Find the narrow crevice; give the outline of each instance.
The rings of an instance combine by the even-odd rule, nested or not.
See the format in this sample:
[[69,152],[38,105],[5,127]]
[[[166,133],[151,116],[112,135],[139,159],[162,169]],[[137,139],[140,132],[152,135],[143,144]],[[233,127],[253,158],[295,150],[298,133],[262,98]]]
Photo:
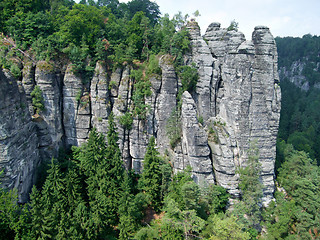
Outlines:
[[222,71],[221,66],[220,64],[219,66],[219,75],[218,80],[215,85],[215,99],[214,103],[215,111],[215,117],[217,116],[218,112],[218,102],[217,104],[218,99],[219,89],[223,87]]
[[62,137],[61,139],[63,147],[65,148],[67,147],[66,140],[66,134],[64,122],[64,93],[63,95],[64,80],[65,74],[61,72],[59,74],[59,84],[58,84],[60,96],[59,97],[59,105],[61,110],[60,113],[60,121],[62,133]]
[[158,91],[155,91],[155,95],[153,111],[152,122],[153,135],[156,139],[157,137],[157,131],[155,129],[155,121],[156,115],[157,101],[160,93],[161,93],[163,81],[162,83],[162,75],[161,77],[160,86]]
[[209,157],[211,164],[212,169],[212,173],[215,183],[216,183],[215,169],[213,164],[212,151],[212,150],[209,144],[208,143],[209,153]]

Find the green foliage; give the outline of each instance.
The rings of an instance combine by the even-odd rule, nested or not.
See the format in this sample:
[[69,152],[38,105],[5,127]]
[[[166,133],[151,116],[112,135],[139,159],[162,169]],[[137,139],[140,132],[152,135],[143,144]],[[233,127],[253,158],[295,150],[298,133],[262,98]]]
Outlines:
[[123,129],[127,129],[130,130],[132,127],[133,122],[133,118],[132,113],[128,112],[127,111],[124,115],[120,116],[119,120],[120,124],[125,128]]
[[181,114],[179,109],[174,109],[170,115],[166,127],[166,133],[168,136],[170,141],[170,145],[173,150],[176,146],[181,140],[181,121],[180,116]]
[[239,23],[234,20],[232,20],[228,28],[227,27],[227,31],[238,31],[239,25]]
[[36,85],[30,95],[31,95],[32,99],[32,104],[35,111],[38,114],[45,109],[44,106],[44,99],[42,95],[42,91],[38,85]]
[[15,222],[17,207],[17,196],[16,192],[11,191],[7,193],[4,189],[0,188],[0,204],[1,202],[0,209],[0,235],[2,239],[9,239],[13,238],[10,236],[14,235],[13,223]]
[[277,192],[276,195],[277,204],[271,204],[267,210],[264,217],[266,221],[268,229],[269,239],[278,239],[282,238],[295,239],[316,239],[316,233],[319,228],[319,215],[320,203],[319,198],[320,194],[319,187],[319,168],[316,164],[305,152],[295,150],[292,145],[286,144],[283,141],[278,144],[280,147],[278,154],[282,159],[282,163],[278,170],[278,180],[281,192]]
[[21,76],[21,72],[20,68],[16,65],[18,64],[12,64],[10,67],[10,71],[15,78],[19,79]]
[[216,131],[214,130],[212,126],[210,126],[208,132],[209,133],[208,136],[208,140],[209,140],[217,144],[219,141],[218,135]]
[[46,38],[53,33],[53,28],[52,23],[49,19],[50,16],[47,13],[43,12],[34,13],[30,12],[26,13],[22,12],[17,12],[14,16],[6,22],[7,26],[7,30],[12,34],[16,42],[20,45],[22,49],[26,49],[31,46],[33,42],[34,42],[39,38]]
[[251,233],[255,235],[260,231],[260,223],[262,219],[261,214],[261,200],[263,195],[262,188],[263,186],[260,179],[261,171],[261,165],[259,161],[259,151],[255,144],[256,143],[252,143],[248,151],[248,159],[246,163],[246,167],[238,168],[239,176],[240,180],[239,187],[241,191],[241,201],[234,205],[234,209],[232,214],[237,217],[240,223],[244,225],[246,230]]
[[309,92],[302,91],[287,80],[283,80],[281,83],[282,93],[282,101],[281,116],[279,128],[279,136],[278,138],[286,141],[294,146],[298,150],[302,150],[308,153],[313,158],[319,161],[320,155],[319,147],[320,143],[319,133],[320,129],[320,116],[319,111],[316,111],[320,106],[319,90],[311,88]]
[[188,65],[180,67],[179,70],[179,76],[181,79],[182,87],[183,91],[187,91],[191,92],[195,90],[197,82],[197,81],[199,78],[197,69],[195,64],[193,64],[190,66]]
[[284,239],[290,235],[290,233],[293,233],[295,228],[294,224],[295,220],[295,213],[297,210],[294,199],[286,199],[284,194],[280,192],[275,193],[276,202],[272,201],[264,213],[264,217],[268,231],[267,239]]
[[139,120],[145,120],[147,116],[150,106],[145,103],[147,97],[151,96],[152,92],[151,91],[151,84],[149,80],[143,76],[143,69],[139,68],[140,69],[133,69],[130,76],[134,79],[135,83],[134,84],[134,89],[132,97],[133,103],[133,116],[137,116]]
[[205,232],[205,236],[208,236],[210,240],[216,240],[214,239],[225,240],[233,239],[240,240],[247,240],[251,239],[249,233],[242,230],[245,227],[240,223],[238,222],[236,217],[235,216],[227,217],[223,215],[213,215],[208,221],[208,225],[206,228]]
[[153,54],[152,55],[151,54],[147,63],[146,70],[146,75],[148,78],[152,76],[161,76],[162,72],[162,71],[159,65],[159,61],[158,56],[157,56]]
[[150,204],[155,210],[159,211],[161,204],[162,199],[161,198],[161,187],[162,179],[160,166],[162,161],[160,157],[158,152],[155,147],[155,138],[151,136],[143,162],[143,169],[141,177],[139,183],[141,190],[146,193],[149,197],[151,202]]

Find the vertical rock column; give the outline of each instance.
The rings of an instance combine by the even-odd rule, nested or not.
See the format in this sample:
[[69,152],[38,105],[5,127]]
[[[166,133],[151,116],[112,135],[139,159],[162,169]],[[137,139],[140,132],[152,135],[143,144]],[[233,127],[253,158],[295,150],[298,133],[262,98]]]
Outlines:
[[8,189],[17,188],[20,203],[21,202],[26,202],[30,191],[35,179],[35,172],[39,162],[38,142],[37,138],[35,125],[32,121],[24,95],[19,93],[17,82],[9,73],[4,74],[0,68],[0,169],[4,171],[1,176],[1,187],[10,188]]
[[210,150],[208,144],[208,140],[206,132],[201,128],[198,122],[197,117],[196,105],[189,92],[184,92],[182,96],[182,133],[182,149],[185,161],[185,166],[189,165],[192,167],[192,171],[194,180],[198,183],[205,182],[210,183],[214,183],[214,178],[211,160],[209,156],[210,156]]
[[44,101],[44,110],[35,119],[36,124],[38,128],[39,147],[40,155],[42,160],[49,160],[53,157],[57,156],[58,150],[62,145],[62,138],[64,134],[62,124],[62,98],[61,94],[62,86],[62,81],[60,73],[56,70],[52,63],[41,61],[43,62],[38,62],[36,66],[35,77],[36,84],[40,87]]
[[159,87],[159,92],[158,96],[156,100],[155,117],[156,121],[156,128],[157,144],[159,148],[160,153],[164,153],[166,149],[170,149],[170,141],[166,131],[168,121],[173,111],[176,110],[178,86],[177,76],[175,72],[174,66],[170,63],[172,59],[169,55],[163,55],[160,60],[159,63],[162,70],[162,75],[161,84]]
[[78,146],[82,144],[88,137],[90,126],[91,115],[90,108],[90,102],[88,88],[85,83],[83,85],[82,79],[74,74],[72,71],[72,64],[67,69],[64,78],[63,83],[63,122],[65,133],[65,142],[67,146],[73,145]]
[[187,23],[187,28],[189,31],[191,37],[192,55],[191,59],[193,63],[195,63],[198,69],[199,78],[197,82],[196,89],[195,100],[197,107],[198,115],[202,117],[205,122],[212,116],[212,111],[215,109],[211,106],[212,104],[212,98],[215,96],[211,93],[213,82],[213,75],[214,59],[211,54],[209,47],[200,34],[200,29],[196,21],[192,21]]
[[132,89],[132,85],[130,81],[130,70],[128,66],[122,71],[119,84],[117,88],[117,98],[114,98],[113,103],[113,108],[112,110],[114,114],[117,127],[119,135],[119,145],[121,152],[123,160],[127,169],[132,169],[132,159],[130,154],[129,143],[129,134],[131,130],[132,126],[126,126],[120,123],[120,119],[124,118],[124,114],[129,114],[130,110],[131,99]]
[[276,153],[276,140],[280,114],[280,99],[281,101],[280,89],[278,85],[279,79],[277,69],[277,53],[275,41],[268,28],[263,26],[258,26],[253,33],[252,39],[255,49],[255,54],[254,71],[252,75],[252,92],[253,96],[252,100],[249,120],[251,124],[251,140],[256,141],[259,149],[259,160],[262,166],[261,178],[264,185],[264,196],[263,200],[266,204],[273,198],[274,186],[274,169]]
[[94,75],[91,81],[90,92],[91,98],[92,120],[92,126],[96,128],[100,132],[106,134],[108,126],[108,117],[111,111],[111,106],[109,90],[109,82],[107,74],[105,65],[101,62],[97,62]]
[[32,62],[28,62],[24,64],[23,71],[22,70],[23,76],[22,81],[22,85],[24,89],[28,106],[30,114],[32,115],[34,114],[34,110],[32,105],[32,101],[31,92],[33,91],[35,84],[35,66]]

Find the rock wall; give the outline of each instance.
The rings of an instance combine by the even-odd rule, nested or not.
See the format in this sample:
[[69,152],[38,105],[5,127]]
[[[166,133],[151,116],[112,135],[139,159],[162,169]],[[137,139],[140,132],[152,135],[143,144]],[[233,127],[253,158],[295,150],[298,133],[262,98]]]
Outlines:
[[[83,79],[72,72],[72,66],[68,66],[65,70],[59,70],[49,63],[39,61],[36,66],[26,65],[21,87],[29,105],[29,109],[32,114],[30,93],[36,84],[41,88],[44,99],[45,110],[34,117],[35,123],[30,123],[33,133],[36,125],[39,146],[33,145],[34,152],[39,151],[41,159],[46,160],[56,156],[59,148],[74,145],[80,145],[85,142],[92,127],[96,127],[99,131],[106,134],[109,113],[113,112],[119,133],[119,144],[125,165],[128,169],[132,168],[141,173],[144,154],[150,137],[155,136],[159,152],[170,156],[174,171],[180,171],[191,165],[194,180],[199,183],[206,182],[219,184],[228,189],[234,198],[239,196],[237,168],[246,164],[248,150],[251,142],[255,142],[259,150],[262,168],[261,179],[264,185],[264,203],[271,201],[274,188],[274,170],[276,139],[280,113],[280,102],[281,98],[277,68],[277,55],[275,42],[268,28],[260,26],[255,28],[251,40],[247,41],[242,33],[221,28],[219,23],[212,23],[202,38],[197,22],[192,21],[186,26],[190,33],[191,51],[185,57],[185,65],[195,63],[199,76],[195,92],[183,92],[181,110],[178,115],[177,128],[180,132],[180,138],[171,147],[167,127],[178,104],[177,98],[181,83],[172,64],[172,57],[167,55],[160,57],[159,64],[162,71],[161,75],[155,74],[150,77],[151,93],[144,101],[149,110],[146,117],[132,116],[132,126],[124,125],[121,119],[134,110],[133,97],[135,89],[135,81],[130,74],[131,70],[128,66],[110,71],[104,62],[98,62],[92,80]],[[15,156],[16,161],[24,161],[25,156]],[[16,113],[11,118],[21,118]],[[2,161],[8,161],[6,155]],[[5,133],[2,138],[8,138]],[[0,119],[4,119],[3,112]]]
[[1,186],[11,189],[16,188],[19,194],[19,201],[24,202],[28,199],[28,195],[35,180],[35,171],[39,163],[38,139],[36,133],[36,124],[32,121],[26,101],[25,93],[20,93],[18,84],[22,83],[16,80],[7,72],[5,72],[0,69],[0,149],[0,171],[2,172],[0,176]]

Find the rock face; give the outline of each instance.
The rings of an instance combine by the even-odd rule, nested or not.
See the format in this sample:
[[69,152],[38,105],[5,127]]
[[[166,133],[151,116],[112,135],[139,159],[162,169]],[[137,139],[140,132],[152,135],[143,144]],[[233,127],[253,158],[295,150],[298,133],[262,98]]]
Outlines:
[[60,146],[62,148],[62,139],[64,135],[64,131],[62,125],[62,77],[59,71],[54,67],[53,63],[42,62],[38,62],[36,66],[35,75],[35,82],[39,87],[41,89],[44,100],[44,109],[40,115],[36,120],[36,124],[38,129],[39,149],[40,155],[42,159],[50,159],[55,156],[56,156]]
[[[19,98],[1,101],[1,137],[2,165],[14,170],[7,171],[6,186],[17,184],[17,176],[26,176],[24,171],[33,172],[38,160],[38,150],[43,161],[57,155],[59,147],[66,147],[72,145],[80,145],[85,142],[92,127],[103,133],[107,134],[108,117],[112,111],[115,116],[119,137],[119,144],[126,167],[140,173],[143,166],[143,160],[148,142],[151,136],[155,136],[159,152],[170,157],[175,172],[191,166],[194,180],[200,184],[204,182],[217,183],[228,189],[233,197],[239,197],[237,168],[246,165],[248,150],[252,141],[259,150],[262,169],[261,180],[264,185],[264,203],[268,203],[273,198],[274,184],[274,170],[276,139],[280,113],[280,102],[281,98],[277,68],[277,55],[275,42],[268,28],[261,26],[255,28],[251,40],[247,41],[242,33],[221,28],[219,23],[212,23],[202,38],[197,22],[192,21],[186,26],[190,34],[191,50],[185,57],[185,64],[189,65],[193,64],[197,67],[199,78],[194,93],[183,92],[180,104],[177,99],[181,83],[176,73],[171,56],[166,55],[159,58],[159,66],[163,74],[152,74],[149,79],[151,93],[145,97],[144,103],[149,110],[144,117],[134,115],[135,80],[131,75],[131,70],[129,66],[110,71],[104,62],[98,62],[91,80],[82,79],[72,72],[72,66],[67,67],[64,72],[45,62],[38,62],[36,66],[26,65],[20,89]],[[26,116],[22,118],[22,110],[13,112],[8,108],[26,98],[32,115],[31,98],[30,94],[36,83],[41,88],[44,99],[45,110],[31,122],[28,107],[23,112]],[[37,131],[37,136],[32,139],[34,143],[23,149],[13,136],[20,136],[22,143],[31,136],[31,131],[34,137]],[[12,87],[11,91],[17,91],[10,82],[18,82],[2,75],[1,90]],[[168,128],[175,118],[174,127],[178,135],[173,144]],[[27,164],[29,151],[33,153],[34,161],[28,165],[28,170],[22,170],[20,162]],[[23,122],[14,125],[6,120],[6,115]],[[24,150],[18,153],[9,152],[13,147]],[[21,194],[25,193],[30,186],[26,184]],[[32,180],[22,180],[27,183],[31,184]]]
[[63,117],[63,126],[65,133],[65,143],[67,147],[73,145],[77,146],[82,144],[88,137],[90,129],[91,114],[88,84],[84,84],[81,78],[76,76],[72,71],[72,66],[69,66],[66,71],[63,81],[62,97]]
[[213,119],[217,135],[217,143],[211,143],[213,164],[217,182],[228,189],[233,195],[238,196],[236,168],[245,165],[250,142],[255,142],[260,154],[260,160],[262,167],[261,179],[264,185],[264,202],[267,203],[271,200],[274,189],[274,168],[277,131],[279,122],[281,94],[278,84],[279,80],[277,69],[277,55],[275,42],[268,28],[262,26],[256,27],[252,35],[252,41],[246,41],[243,34],[233,31],[229,31],[220,28],[219,24],[212,23],[203,37],[208,41],[208,45],[215,60],[213,73],[212,95],[214,111]]
[[35,180],[35,171],[39,161],[38,139],[36,133],[36,127],[31,118],[26,101],[25,94],[19,93],[17,82],[9,73],[4,73],[0,68],[0,151],[0,171],[3,171],[0,178],[2,187],[11,188],[9,189],[16,188],[19,194],[19,201],[24,202],[28,199],[28,195]]

